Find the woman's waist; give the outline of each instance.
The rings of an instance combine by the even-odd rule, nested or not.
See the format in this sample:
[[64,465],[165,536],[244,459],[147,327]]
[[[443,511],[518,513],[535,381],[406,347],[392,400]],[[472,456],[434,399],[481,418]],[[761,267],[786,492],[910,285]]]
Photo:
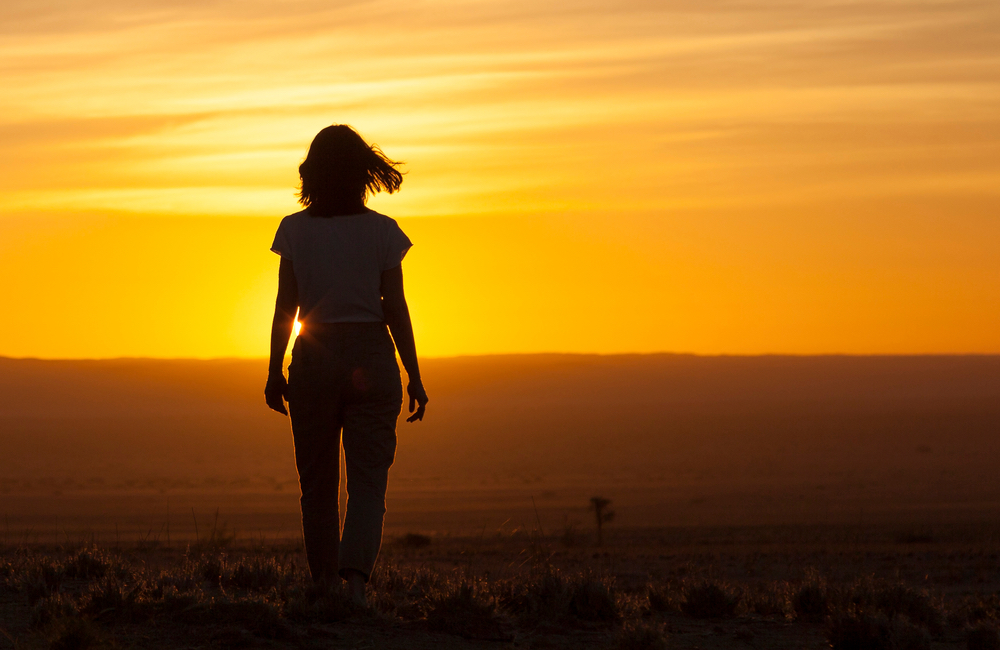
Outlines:
[[384,331],[387,327],[385,321],[343,322],[315,322],[307,319],[301,322],[300,335],[319,336],[341,334],[367,333]]
[[387,326],[384,322],[323,322],[319,323],[307,321],[303,323],[296,342],[299,346],[327,353],[348,354],[364,353],[365,350],[373,350],[384,348],[394,354],[394,347]]

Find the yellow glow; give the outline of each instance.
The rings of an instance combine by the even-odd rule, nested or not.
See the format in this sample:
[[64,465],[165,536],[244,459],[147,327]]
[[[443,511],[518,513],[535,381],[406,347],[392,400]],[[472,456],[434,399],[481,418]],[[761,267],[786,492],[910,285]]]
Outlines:
[[292,333],[292,337],[293,341],[300,333],[302,328],[302,324],[300,321],[296,320],[293,325]]
[[268,246],[279,218],[295,210],[296,169],[314,132],[333,122],[349,123],[407,165],[401,193],[372,199],[370,206],[397,218],[416,244],[403,266],[420,352],[433,355],[546,351],[613,352],[1000,352],[1000,96],[993,39],[1000,17],[987,3],[812,3],[601,3],[441,0],[336,6],[322,2],[189,4],[59,0],[5,14],[0,58],[0,263],[11,305],[41,323],[27,331],[14,316],[0,323],[0,356],[262,356],[266,353],[278,266]]

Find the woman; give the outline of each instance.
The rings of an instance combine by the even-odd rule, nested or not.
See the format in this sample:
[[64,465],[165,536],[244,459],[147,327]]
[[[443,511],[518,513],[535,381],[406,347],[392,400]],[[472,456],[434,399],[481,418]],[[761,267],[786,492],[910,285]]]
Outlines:
[[[411,244],[394,220],[364,207],[369,193],[398,191],[403,176],[376,146],[370,146],[348,125],[333,125],[318,132],[300,168],[302,211],[283,218],[271,249],[281,256],[265,398],[269,408],[290,416],[300,485],[303,533],[311,576],[320,589],[329,589],[338,575],[347,581],[351,597],[359,604],[365,604],[365,589],[380,549],[388,472],[396,451],[395,424],[401,409],[402,391],[396,349],[408,374],[409,422],[422,420],[428,399],[420,378],[412,328],[403,289],[401,262]],[[342,538],[339,529],[339,454],[341,431],[346,462],[348,500]],[[302,329],[294,344],[287,383],[282,372],[283,359],[297,314]]]

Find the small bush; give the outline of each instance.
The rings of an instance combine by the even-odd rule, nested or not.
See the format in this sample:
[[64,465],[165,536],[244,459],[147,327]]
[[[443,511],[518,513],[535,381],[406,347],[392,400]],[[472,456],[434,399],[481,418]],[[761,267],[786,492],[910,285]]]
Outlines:
[[853,606],[861,610],[873,610],[884,613],[890,620],[903,615],[912,622],[925,628],[933,635],[941,635],[944,625],[944,615],[937,605],[933,602],[927,593],[915,590],[904,585],[869,581],[856,584],[850,593],[850,601]]
[[64,565],[64,572],[66,577],[72,579],[93,580],[102,578],[106,575],[111,564],[108,560],[104,558],[96,551],[86,549],[78,552],[70,557]]
[[640,624],[625,626],[617,636],[614,647],[618,650],[666,650],[668,646],[666,637],[662,631],[647,625]]
[[71,599],[62,594],[53,594],[36,602],[32,608],[29,619],[29,626],[36,629],[46,627],[62,619],[73,617],[78,614],[76,606]]
[[585,580],[574,588],[570,597],[569,606],[570,613],[580,619],[586,620],[608,622],[618,618],[618,607],[613,594],[605,583],[595,580]]
[[650,610],[657,612],[662,612],[679,611],[680,607],[678,600],[674,591],[668,587],[650,586],[648,594],[648,599]]
[[822,617],[827,614],[829,607],[829,599],[826,589],[821,585],[817,583],[809,583],[801,586],[792,598],[793,609],[798,617],[806,619],[814,619]]
[[28,603],[32,605],[54,593],[58,592],[63,582],[64,574],[59,566],[50,559],[46,558],[39,561],[28,569],[19,582],[18,589],[27,596]]
[[432,542],[430,537],[422,534],[414,533],[408,533],[401,538],[400,537],[399,544],[407,548],[416,549],[424,548],[430,546]]
[[876,591],[875,605],[879,610],[884,612],[891,617],[902,615],[911,621],[924,627],[931,633],[937,635],[943,631],[944,618],[942,613],[926,593],[917,591],[902,585],[893,585]]
[[427,616],[427,626],[433,631],[448,633],[470,639],[489,640],[506,640],[510,638],[503,629],[498,619],[495,604],[483,596],[470,584],[462,583],[457,590],[435,601]]
[[688,587],[685,591],[684,598],[681,604],[681,611],[691,617],[700,619],[715,618],[732,618],[735,614],[741,598],[715,583],[707,582]]
[[787,589],[787,585],[783,588],[775,584],[758,587],[750,591],[745,598],[746,605],[748,609],[759,616],[785,618],[789,610],[789,599]]
[[234,566],[228,567],[221,577],[221,581],[224,586],[252,592],[265,593],[281,584],[287,576],[287,569],[279,564],[274,558],[241,558]]
[[202,556],[198,571],[198,575],[206,582],[217,586],[221,585],[222,577],[225,567],[223,559],[215,555],[211,556]]

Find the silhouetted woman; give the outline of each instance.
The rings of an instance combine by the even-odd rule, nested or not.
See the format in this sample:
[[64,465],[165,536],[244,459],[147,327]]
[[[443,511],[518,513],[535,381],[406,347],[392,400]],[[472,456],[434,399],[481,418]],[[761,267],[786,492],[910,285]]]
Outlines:
[[[412,327],[404,295],[401,261],[412,244],[393,219],[364,207],[369,193],[398,191],[403,176],[377,146],[370,146],[348,125],[333,125],[317,133],[300,168],[302,211],[282,219],[271,249],[281,256],[265,398],[269,408],[290,416],[300,485],[303,529],[308,563],[314,581],[322,588],[330,588],[338,574],[347,582],[354,601],[365,603],[365,588],[380,550],[388,473],[396,450],[395,424],[401,409],[402,387],[394,350],[398,351],[408,376],[410,422],[422,419],[428,399],[420,378]],[[348,500],[342,538],[339,529],[339,454],[341,430],[346,463]],[[294,344],[287,383],[281,366],[297,312],[302,328]]]

